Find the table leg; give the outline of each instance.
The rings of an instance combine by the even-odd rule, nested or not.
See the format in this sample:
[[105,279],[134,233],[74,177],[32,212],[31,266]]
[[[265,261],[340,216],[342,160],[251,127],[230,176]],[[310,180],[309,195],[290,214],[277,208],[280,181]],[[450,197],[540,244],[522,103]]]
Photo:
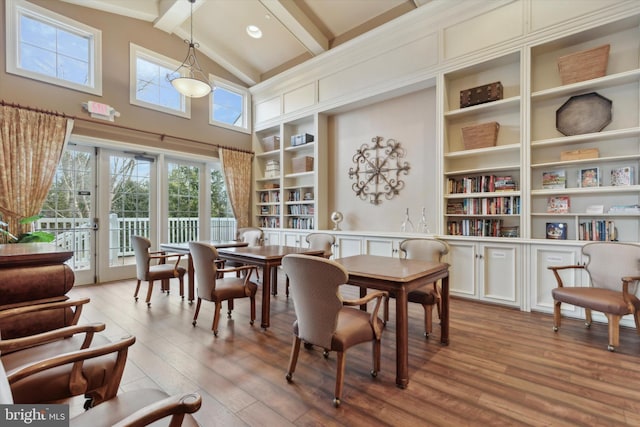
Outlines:
[[192,256],[189,255],[188,258],[187,279],[188,285],[188,300],[191,304],[195,298],[195,287],[194,266]]
[[447,276],[442,279],[441,296],[441,343],[447,345],[449,344],[449,281],[449,277]]
[[[261,328],[267,329],[270,325],[270,298],[271,300],[270,291],[271,282],[272,278],[271,273],[272,268],[268,265],[263,266],[262,293],[262,319]],[[273,270],[275,271],[275,267]]]
[[396,305],[396,383],[399,388],[406,388],[409,382],[408,371],[408,299],[406,290],[404,287],[395,293]]

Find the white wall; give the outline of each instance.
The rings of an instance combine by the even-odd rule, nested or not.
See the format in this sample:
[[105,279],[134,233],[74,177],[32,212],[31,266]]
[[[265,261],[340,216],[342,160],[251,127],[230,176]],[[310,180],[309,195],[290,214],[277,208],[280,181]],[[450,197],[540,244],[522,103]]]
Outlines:
[[[410,216],[416,228],[421,215],[422,207],[426,207],[429,223],[433,231],[436,227],[437,199],[435,188],[437,182],[436,130],[436,88],[429,88],[396,98],[335,115],[329,118],[329,174],[328,211],[338,210],[344,214],[344,220],[341,224],[342,230],[399,231],[404,217],[405,208],[409,208]],[[406,151],[405,159],[411,167],[407,176],[403,176],[406,185],[399,195],[390,200],[384,199],[380,205],[373,205],[369,201],[358,198],[352,188],[354,180],[349,178],[348,171],[354,165],[352,159],[357,149],[364,144],[371,145],[371,138],[377,136],[398,141]]]

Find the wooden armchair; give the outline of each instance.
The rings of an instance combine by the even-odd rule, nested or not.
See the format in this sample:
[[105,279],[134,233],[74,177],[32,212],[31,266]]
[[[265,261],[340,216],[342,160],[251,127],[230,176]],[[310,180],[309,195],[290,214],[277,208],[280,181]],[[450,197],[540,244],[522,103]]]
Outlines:
[[[178,278],[180,285],[180,295],[184,300],[184,276],[187,270],[179,265],[181,254],[169,254],[163,251],[149,251],[151,244],[150,240],[142,236],[131,236],[131,239],[136,259],[137,283],[134,295],[135,300],[138,301],[138,294],[142,280],[148,281],[148,289],[146,299],[147,307],[151,305],[150,299],[152,294],[153,286],[155,280],[168,280],[172,278]],[[174,263],[170,264],[165,262],[170,258],[176,258]],[[156,260],[161,263],[156,264],[151,263]]]
[[[335,238],[332,234],[324,233],[310,233],[305,236],[305,239],[308,244],[310,249],[322,249],[324,252],[323,257],[327,259],[331,258],[333,254],[332,250],[335,243]],[[289,279],[290,278],[286,277],[286,289],[285,291],[287,299],[289,296]]]
[[[553,273],[559,286],[551,291],[554,301],[554,331],[558,331],[561,323],[561,304],[565,303],[584,308],[587,328],[591,326],[592,320],[592,310],[604,313],[608,320],[608,329],[609,337],[608,350],[613,351],[619,345],[619,323],[622,316],[632,314],[639,334],[640,334],[640,301],[636,295],[637,284],[640,279],[640,245],[614,242],[594,242],[583,246],[582,253],[590,258],[586,265],[552,266],[548,267]],[[584,269],[588,274],[590,283],[580,286],[565,283],[559,272],[569,269]]]
[[[301,343],[324,347],[324,356],[328,357],[329,351],[337,351],[337,369],[335,390],[333,403],[337,408],[341,403],[347,349],[355,345],[366,342],[372,342],[373,350],[373,368],[370,374],[375,378],[380,368],[380,355],[383,321],[377,316],[382,301],[388,292],[376,291],[356,300],[343,300],[339,293],[339,286],[347,283],[348,273],[340,264],[322,257],[302,255],[287,255],[281,262],[293,288],[292,297],[297,319],[293,325],[294,335],[288,371],[286,375],[287,381],[291,383],[296,366]],[[371,313],[354,308],[374,300],[376,305]]]

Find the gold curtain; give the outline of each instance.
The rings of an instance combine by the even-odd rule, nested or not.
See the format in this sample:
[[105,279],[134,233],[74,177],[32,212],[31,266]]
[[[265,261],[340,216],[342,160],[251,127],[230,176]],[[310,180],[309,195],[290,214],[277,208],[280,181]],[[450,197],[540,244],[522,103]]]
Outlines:
[[19,219],[39,215],[55,175],[56,169],[64,148],[73,127],[73,120],[53,114],[32,111],[22,108],[10,106],[0,106],[0,214],[5,222],[9,224],[8,230],[15,235],[30,231],[33,224],[19,224]]
[[220,156],[227,190],[238,228],[247,227],[250,225],[249,217],[250,205],[251,170],[252,154],[238,151],[220,148]]

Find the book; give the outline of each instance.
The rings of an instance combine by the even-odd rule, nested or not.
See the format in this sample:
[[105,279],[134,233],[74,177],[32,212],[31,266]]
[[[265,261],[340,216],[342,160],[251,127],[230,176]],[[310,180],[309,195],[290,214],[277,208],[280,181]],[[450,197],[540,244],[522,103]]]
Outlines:
[[600,184],[600,173],[598,167],[593,167],[591,168],[579,169],[578,182],[578,186],[582,188],[589,187],[598,187]]
[[551,223],[546,223],[546,239],[567,240],[567,223],[558,223],[555,222]]
[[569,196],[555,196],[547,198],[547,213],[569,213],[570,207],[570,200]]
[[630,166],[624,166],[626,167],[613,168],[611,171],[611,186],[625,186],[634,185],[634,167]]
[[546,171],[542,173],[542,189],[553,189],[566,188],[566,177],[565,170],[555,170],[553,171]]

